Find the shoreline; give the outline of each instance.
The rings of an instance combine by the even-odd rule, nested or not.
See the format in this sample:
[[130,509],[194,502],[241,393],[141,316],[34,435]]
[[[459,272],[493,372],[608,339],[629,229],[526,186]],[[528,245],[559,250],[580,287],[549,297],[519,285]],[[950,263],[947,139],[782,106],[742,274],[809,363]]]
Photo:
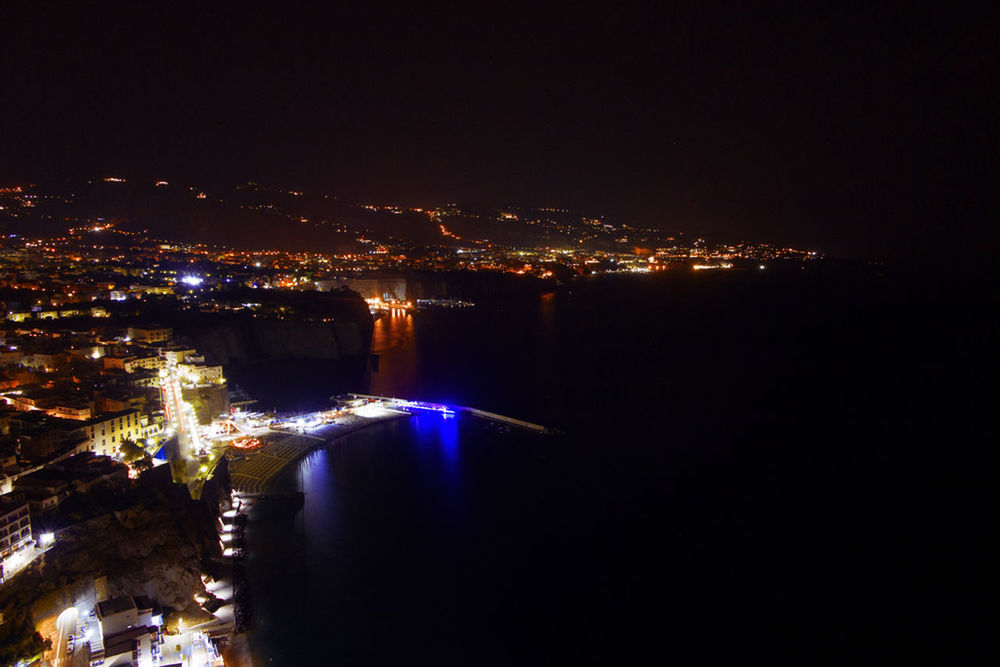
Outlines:
[[275,491],[274,484],[291,466],[320,447],[326,447],[357,431],[376,425],[413,417],[411,412],[386,409],[389,414],[375,417],[363,417],[352,415],[347,423],[330,424],[321,426],[308,433],[282,430],[270,430],[262,436],[264,443],[259,449],[244,452],[228,450],[225,455],[228,461],[232,490],[244,496],[265,496]]
[[[422,410],[451,413],[452,407],[393,398],[367,397],[393,406],[378,406],[383,414],[368,416],[351,415],[339,423],[319,426],[308,432],[293,430],[270,430],[261,437],[266,440],[260,449],[247,452],[230,449],[226,454],[235,453],[238,459],[229,461],[232,490],[238,499],[233,520],[241,526],[234,534],[233,547],[239,547],[232,555],[235,631],[231,636],[226,658],[240,665],[258,665],[266,662],[255,653],[251,638],[256,626],[255,611],[246,559],[248,555],[248,520],[260,501],[273,499],[278,502],[296,495],[301,504],[302,491],[278,491],[280,482],[307,455],[321,448],[336,444],[351,434],[373,426],[415,417]],[[456,412],[486,421],[518,427],[538,434],[551,434],[559,431],[501,415],[472,408],[457,407]],[[260,459],[272,459],[266,468],[255,468],[261,475],[249,475],[245,465],[256,460],[258,465],[267,462]]]
[[[412,417],[413,413],[393,410],[388,414],[376,417],[360,417],[352,414],[348,423],[324,425],[315,429],[312,434],[298,433],[281,430],[271,430],[263,436],[266,440],[260,449],[245,453],[239,452],[244,458],[229,461],[231,485],[234,494],[239,494],[232,519],[234,525],[231,561],[233,588],[234,631],[230,636],[227,658],[236,664],[250,666],[263,663],[255,654],[250,642],[250,635],[255,626],[254,607],[250,591],[250,583],[245,560],[247,544],[247,521],[258,501],[274,494],[276,483],[306,456],[320,448],[332,445],[352,434],[370,427]],[[261,476],[249,476],[242,465],[253,462],[259,455],[272,460]]]

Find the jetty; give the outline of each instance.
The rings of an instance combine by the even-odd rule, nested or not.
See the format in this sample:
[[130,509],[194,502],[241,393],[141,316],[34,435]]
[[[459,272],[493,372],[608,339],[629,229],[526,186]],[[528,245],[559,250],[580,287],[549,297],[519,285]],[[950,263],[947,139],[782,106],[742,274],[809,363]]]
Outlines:
[[467,414],[491,421],[542,434],[551,435],[563,433],[557,429],[515,418],[471,407],[423,402],[397,398],[351,393],[346,395],[358,399],[379,401],[401,410],[412,410],[435,411],[446,415],[460,413]]

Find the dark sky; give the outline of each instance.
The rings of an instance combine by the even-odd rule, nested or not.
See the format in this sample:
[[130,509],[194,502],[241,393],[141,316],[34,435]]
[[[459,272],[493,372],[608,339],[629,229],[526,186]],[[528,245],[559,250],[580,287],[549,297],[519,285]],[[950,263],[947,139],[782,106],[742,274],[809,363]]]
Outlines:
[[908,256],[938,247],[979,247],[974,239],[995,210],[993,171],[1000,146],[996,102],[996,14],[966,10],[962,15],[912,4],[830,3],[657,3],[642,7],[588,3],[476,6],[411,4],[408,9],[375,13],[320,4],[305,12],[286,3],[205,3],[195,11],[174,3],[25,3],[6,3],[0,13],[2,78],[0,173],[6,179],[113,173],[225,181],[258,180],[388,202],[439,203],[447,200],[573,207],[674,230],[786,242],[849,255]]

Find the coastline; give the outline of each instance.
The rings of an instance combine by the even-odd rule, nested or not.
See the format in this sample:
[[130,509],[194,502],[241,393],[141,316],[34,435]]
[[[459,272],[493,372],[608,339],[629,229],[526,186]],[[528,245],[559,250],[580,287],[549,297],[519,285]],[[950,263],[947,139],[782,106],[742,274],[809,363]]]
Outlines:
[[338,423],[319,426],[307,432],[298,432],[291,430],[270,430],[259,438],[264,442],[259,449],[243,452],[230,450],[226,452],[233,491],[245,496],[260,496],[273,492],[275,482],[292,466],[308,454],[319,448],[331,445],[350,434],[368,427],[413,416],[409,411],[383,409],[387,414],[376,416],[361,416],[355,415],[339,418]]
[[304,457],[322,447],[333,445],[349,435],[372,426],[412,417],[412,413],[395,410],[385,410],[385,415],[362,417],[355,415],[340,419],[339,423],[316,427],[308,434],[285,430],[271,430],[262,436],[263,443],[260,449],[247,452],[238,452],[235,459],[230,458],[232,448],[227,453],[232,489],[239,499],[232,512],[233,531],[231,561],[233,582],[234,632],[230,637],[226,657],[227,663],[250,667],[265,662],[256,657],[249,641],[249,634],[255,625],[253,604],[245,561],[247,519],[257,501],[274,493],[276,483]]
[[[250,666],[263,664],[267,661],[257,654],[250,641],[256,624],[254,603],[247,565],[247,521],[261,500],[273,500],[277,502],[296,501],[301,505],[303,493],[284,490],[284,482],[297,463],[314,451],[337,443],[351,434],[369,427],[413,417],[423,410],[451,412],[447,406],[383,397],[365,397],[380,401],[375,413],[369,412],[363,416],[355,414],[337,418],[336,424],[325,424],[308,429],[272,429],[258,436],[263,442],[259,449],[247,451],[230,449],[227,453],[232,488],[238,501],[234,508],[232,551],[235,632],[231,636],[226,655],[227,663]],[[553,433],[558,431],[501,415],[469,408],[456,408],[459,412],[508,427],[515,426],[534,433]]]

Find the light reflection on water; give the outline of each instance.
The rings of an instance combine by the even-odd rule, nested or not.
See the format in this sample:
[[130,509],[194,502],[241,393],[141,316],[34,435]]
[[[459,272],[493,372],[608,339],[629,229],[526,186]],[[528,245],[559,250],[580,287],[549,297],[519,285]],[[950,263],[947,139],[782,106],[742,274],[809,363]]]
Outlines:
[[[869,556],[877,551],[893,564],[908,557],[880,537],[898,509],[885,504],[892,473],[883,444],[885,414],[910,415],[909,393],[889,408],[866,397],[900,392],[898,383],[876,384],[885,349],[870,336],[883,306],[883,291],[836,290],[826,280],[807,284],[676,282],[640,284],[631,279],[578,282],[570,289],[534,298],[484,301],[468,311],[387,315],[376,323],[373,351],[381,355],[380,370],[370,375],[372,393],[472,406],[562,428],[566,436],[547,439],[462,418],[447,422],[438,415],[368,429],[302,463],[305,508],[252,518],[250,567],[258,624],[250,639],[259,655],[279,664],[644,664],[677,654],[676,662],[706,662],[706,647],[723,644],[766,654],[797,636],[809,644],[796,658],[846,637],[880,636],[893,591]],[[849,300],[863,304],[860,316],[832,324]],[[842,420],[844,407],[857,411],[858,419]],[[859,394],[858,376],[875,383]],[[870,615],[856,604],[873,596]]]
[[[551,399],[566,369],[554,354],[567,334],[559,319],[565,304],[556,292],[528,297],[487,299],[468,309],[433,309],[407,314],[398,311],[385,314],[374,322],[372,352],[380,358],[366,378],[366,393],[472,406],[541,423],[551,422]],[[524,384],[530,378],[532,386]]]
[[[306,493],[302,508],[262,504],[252,517],[250,570],[258,622],[250,641],[257,656],[281,656],[284,664],[313,664],[336,652],[351,665],[385,661],[403,649],[369,641],[372,636],[392,636],[399,646],[420,646],[430,654],[439,654],[443,664],[461,664],[471,658],[449,638],[438,636],[438,621],[456,630],[473,621],[466,617],[472,604],[471,592],[463,592],[468,563],[481,562],[480,545],[491,544],[496,529],[489,524],[493,511],[477,514],[470,491],[493,482],[495,476],[519,466],[518,442],[542,442],[535,434],[506,433],[477,418],[423,413],[412,418],[366,428],[301,460],[286,481]],[[300,641],[303,636],[324,638],[320,644]],[[500,565],[487,559],[485,566],[492,570]],[[391,620],[392,630],[382,627]]]
[[370,374],[369,391],[377,395],[415,397],[420,385],[420,361],[416,350],[417,344],[417,329],[413,315],[400,311],[390,311],[377,319],[374,324],[372,344],[372,354],[380,355],[379,370]]
[[399,310],[394,310],[386,313],[374,321],[374,325],[372,345],[372,353],[380,354],[390,349],[409,346],[415,342],[416,328],[413,315]]

